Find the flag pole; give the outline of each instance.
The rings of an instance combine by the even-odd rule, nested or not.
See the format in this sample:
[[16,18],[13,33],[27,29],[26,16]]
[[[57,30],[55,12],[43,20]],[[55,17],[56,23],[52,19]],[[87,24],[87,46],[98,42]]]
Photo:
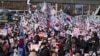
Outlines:
[[85,5],[82,5],[82,16],[83,14],[83,6]]
[[56,10],[56,18],[57,16],[58,8],[58,4],[57,3],[55,4]]
[[27,0],[27,1],[28,13],[31,14],[31,9],[30,4],[31,6],[30,0]]

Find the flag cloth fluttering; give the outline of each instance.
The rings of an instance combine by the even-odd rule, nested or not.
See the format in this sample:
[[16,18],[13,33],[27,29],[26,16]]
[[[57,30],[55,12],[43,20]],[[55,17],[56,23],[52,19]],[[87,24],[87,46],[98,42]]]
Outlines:
[[50,6],[48,3],[44,2],[43,4],[43,8],[42,6],[41,11],[45,14],[47,23],[47,27],[50,27],[51,19],[50,20],[51,16],[51,15],[50,11],[51,13]]

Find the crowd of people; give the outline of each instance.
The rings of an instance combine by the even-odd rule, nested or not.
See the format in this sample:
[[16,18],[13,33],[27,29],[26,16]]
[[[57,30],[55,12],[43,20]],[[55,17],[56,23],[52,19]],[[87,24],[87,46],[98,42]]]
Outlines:
[[98,23],[91,22],[87,22],[87,20],[74,20],[77,18],[72,18],[72,17],[63,12],[61,12],[56,15],[54,14],[56,13],[51,13],[54,15],[49,15],[51,14],[47,12],[45,13],[41,12],[37,10],[33,13],[35,14],[29,14],[25,15],[25,14],[20,16],[20,21],[16,22],[15,21],[13,26],[9,25],[9,22],[5,24],[5,29],[7,30],[7,34],[2,35],[1,33],[0,36],[0,56],[100,56],[100,24]]

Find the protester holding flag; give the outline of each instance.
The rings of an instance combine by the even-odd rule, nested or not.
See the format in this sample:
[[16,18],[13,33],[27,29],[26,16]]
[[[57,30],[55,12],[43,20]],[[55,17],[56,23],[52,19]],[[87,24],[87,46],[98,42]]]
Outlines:
[[[19,16],[20,17],[20,21],[17,21],[20,23],[15,23],[15,26],[11,26],[9,23],[9,22],[5,24],[5,29],[0,29],[0,55],[3,56],[67,56],[67,55],[71,56],[76,55],[74,56],[89,55],[95,55],[97,56],[99,53],[100,36],[100,28],[98,23],[89,22],[88,20],[82,20],[84,21],[80,20],[82,19],[76,20],[78,18],[74,18],[70,15],[69,15],[63,11],[63,9],[62,8],[60,12],[56,12],[54,8],[52,6],[45,2],[44,4],[43,2],[43,7],[40,8],[42,9],[36,9],[34,13],[26,14]],[[29,6],[30,4],[30,0],[28,0],[27,3]]]

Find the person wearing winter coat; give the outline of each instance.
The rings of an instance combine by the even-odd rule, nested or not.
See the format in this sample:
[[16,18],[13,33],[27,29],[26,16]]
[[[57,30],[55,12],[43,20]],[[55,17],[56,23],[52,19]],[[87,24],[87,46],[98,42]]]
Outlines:
[[79,37],[78,41],[79,39],[78,47],[81,51],[83,55],[85,51],[86,53],[86,47],[87,45],[85,41],[83,36],[81,35],[79,35]]
[[97,54],[96,50],[97,52],[97,48],[99,45],[99,39],[96,32],[93,32],[92,36],[93,34],[92,39],[91,37],[88,41],[88,47],[89,51],[92,51],[96,53]]
[[39,56],[50,56],[50,52],[47,46],[45,45],[48,44],[44,42],[42,43],[41,44],[39,52]]

